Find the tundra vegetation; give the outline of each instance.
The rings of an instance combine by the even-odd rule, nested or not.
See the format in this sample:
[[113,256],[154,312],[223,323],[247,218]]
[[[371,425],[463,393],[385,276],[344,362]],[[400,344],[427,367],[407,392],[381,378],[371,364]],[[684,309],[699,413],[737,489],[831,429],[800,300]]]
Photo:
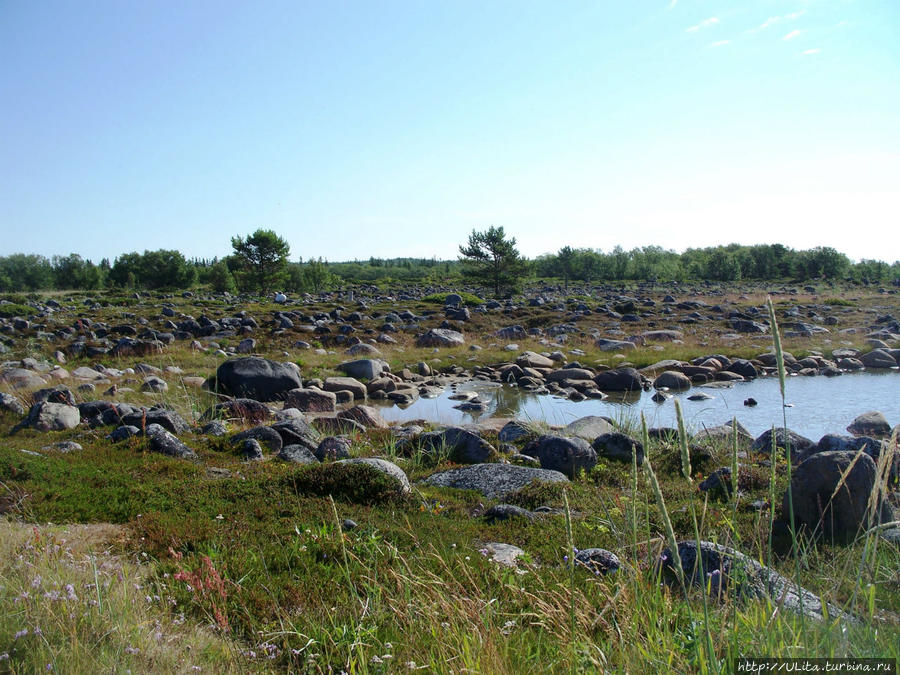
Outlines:
[[[278,302],[245,286],[238,266],[161,257],[196,273],[197,285],[174,292],[134,283],[78,290],[54,291],[53,278],[0,299],[0,434],[0,548],[0,668],[13,672],[231,672],[657,672],[729,672],[741,656],[897,658],[900,647],[900,540],[896,527],[897,435],[882,415],[846,420],[852,435],[807,439],[788,433],[789,419],[771,420],[774,431],[753,440],[736,423],[717,429],[647,429],[640,418],[589,418],[590,398],[622,382],[703,388],[749,377],[827,377],[867,368],[898,368],[898,293],[889,276],[859,284],[849,263],[834,278],[777,271],[778,280],[754,281],[737,250],[722,250],[739,258],[743,281],[645,280],[629,268],[639,256],[590,255],[619,265],[615,284],[577,265],[579,250],[565,251],[565,270],[500,299],[492,286],[445,274],[456,262],[394,261],[318,265],[329,280]],[[585,400],[586,420],[556,430],[537,420],[480,419],[469,428],[440,428],[427,421],[389,426],[376,406],[428,396],[473,377]],[[352,267],[391,271],[381,278],[342,277]],[[685,272],[691,257],[660,252],[658,271],[667,260]],[[220,289],[200,272],[218,267]],[[424,273],[400,281],[399,269]]]

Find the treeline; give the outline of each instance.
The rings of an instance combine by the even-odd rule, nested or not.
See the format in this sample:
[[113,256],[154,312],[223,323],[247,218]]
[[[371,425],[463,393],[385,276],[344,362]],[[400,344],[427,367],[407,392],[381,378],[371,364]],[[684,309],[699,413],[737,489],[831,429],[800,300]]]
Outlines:
[[[555,253],[528,260],[523,278],[558,279],[564,282],[647,281],[677,281],[700,280],[725,281],[781,279],[799,281],[824,280],[879,284],[900,283],[900,261],[892,264],[875,260],[852,261],[845,255],[828,246],[799,251],[779,244],[746,246],[734,245],[688,249],[681,254],[655,246],[625,250],[618,246],[608,253],[595,249],[564,247]],[[179,251],[161,250],[121,254],[112,262],[104,258],[97,264],[76,254],[51,257],[19,253],[0,257],[0,293],[48,290],[144,289],[149,290],[206,287],[219,292],[237,292],[254,288],[245,275],[241,260],[234,255],[219,259],[186,259]],[[320,259],[286,263],[279,290],[292,293],[317,292],[356,283],[411,283],[452,284],[465,278],[465,267],[457,260],[413,258],[372,259],[332,263]]]
[[[234,292],[252,290],[253,286],[243,273],[241,262],[235,255],[220,259],[187,259],[178,251],[161,249],[156,251],[134,252],[121,255],[111,263],[106,258],[96,264],[76,254],[49,258],[32,254],[15,254],[0,257],[0,292],[27,292],[43,290],[95,290],[107,288],[129,290],[176,290],[205,286],[217,292]],[[341,280],[329,270],[328,264],[321,259],[304,262],[286,263],[280,290],[296,293],[323,291],[338,285]]]
[[883,261],[865,260],[854,263],[845,255],[832,248],[824,247],[798,251],[779,244],[747,246],[733,244],[726,246],[688,249],[681,254],[655,246],[627,250],[617,247],[608,253],[596,250],[564,247],[556,253],[539,257],[532,264],[537,277],[584,281],[604,280],[675,281],[698,280],[726,281],[788,279],[802,281],[825,279],[835,281],[843,280],[861,283],[890,283],[900,279],[900,261],[889,265]]

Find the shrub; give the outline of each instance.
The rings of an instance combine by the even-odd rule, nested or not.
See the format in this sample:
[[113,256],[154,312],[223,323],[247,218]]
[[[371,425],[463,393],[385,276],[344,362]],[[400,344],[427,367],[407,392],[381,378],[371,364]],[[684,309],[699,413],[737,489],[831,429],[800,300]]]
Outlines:
[[331,496],[336,500],[367,505],[371,505],[403,501],[404,497],[398,489],[397,480],[366,464],[355,464],[331,463],[303,467],[287,479],[288,484],[299,495],[309,495],[323,497]]

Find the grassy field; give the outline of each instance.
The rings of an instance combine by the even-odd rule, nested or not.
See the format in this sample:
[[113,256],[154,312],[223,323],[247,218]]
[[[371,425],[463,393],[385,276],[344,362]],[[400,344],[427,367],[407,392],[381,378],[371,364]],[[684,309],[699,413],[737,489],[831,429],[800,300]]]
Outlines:
[[[7,412],[0,417],[0,511],[6,515],[0,526],[0,672],[308,672],[387,673],[415,671],[450,673],[609,672],[731,672],[735,657],[756,656],[898,658],[900,647],[900,549],[869,532],[847,547],[798,541],[793,555],[777,556],[770,537],[772,497],[778,508],[791,470],[781,458],[772,467],[760,458],[743,459],[741,493],[735,498],[712,499],[696,485],[715,468],[734,464],[734,448],[727,443],[710,447],[708,459],[693,462],[686,478],[680,444],[650,441],[646,451],[660,485],[657,493],[646,468],[604,460],[568,484],[531,485],[506,501],[528,508],[549,507],[545,515],[490,524],[480,517],[494,502],[477,493],[429,487],[417,481],[451,465],[445,460],[403,456],[388,430],[352,435],[352,455],[388,457],[407,472],[414,490],[404,499],[367,475],[291,465],[277,461],[244,462],[228,442],[188,433],[181,437],[201,458],[193,463],[150,453],[141,438],[115,446],[104,438],[109,429],[6,435],[17,419]],[[712,540],[745,552],[857,618],[856,622],[803,618],[772,602],[661,583],[658,562],[670,531],[676,538]],[[558,313],[530,308],[518,316],[476,316],[466,330],[484,349],[420,350],[405,333],[384,354],[395,372],[424,360],[437,369],[505,361],[511,356],[490,333],[503,325],[558,323]],[[587,339],[573,338],[566,346],[585,350],[581,363],[647,365],[663,358],[687,358],[715,352],[751,356],[773,349],[771,337],[754,338],[737,347],[688,329],[684,344],[647,345],[622,356],[601,352]],[[300,363],[304,378],[331,375],[343,355],[293,350],[289,344],[303,335],[270,336],[259,331],[257,353]],[[224,356],[178,344],[145,361],[161,368],[177,366],[184,376],[210,376]],[[167,394],[124,393],[119,399],[170,404],[190,419],[209,407],[213,395],[173,381]],[[572,564],[574,549],[608,548],[623,560],[619,571],[607,577]],[[512,568],[492,561],[488,543],[513,543],[526,553]],[[784,344],[797,356],[836,345],[809,341]],[[44,448],[61,439],[80,442],[84,450],[67,454]],[[142,309],[113,304],[101,311],[111,319]],[[202,301],[173,299],[195,315],[204,309]],[[518,342],[520,350],[547,348],[531,339]],[[30,354],[47,358],[47,346],[33,343]],[[277,307],[260,304],[251,313],[261,317]],[[133,359],[103,361],[114,368],[134,364]],[[748,294],[740,303],[759,303],[760,297]],[[75,358],[65,368],[92,363]]]

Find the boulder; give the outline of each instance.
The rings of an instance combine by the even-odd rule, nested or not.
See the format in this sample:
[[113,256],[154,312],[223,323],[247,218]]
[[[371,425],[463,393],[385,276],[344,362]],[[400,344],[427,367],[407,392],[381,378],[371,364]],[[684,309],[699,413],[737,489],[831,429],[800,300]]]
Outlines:
[[634,455],[639,466],[643,463],[644,451],[642,443],[620,432],[610,432],[599,436],[593,441],[592,446],[598,456],[622,462],[631,463]]
[[570,380],[589,381],[593,379],[595,375],[592,371],[581,368],[563,368],[551,372],[546,377],[546,382],[559,382],[565,380]]
[[281,436],[282,446],[299,445],[307,448],[311,451],[315,451],[318,446],[318,441],[319,434],[312,427],[301,420],[297,419],[290,419],[277,422],[270,427]]
[[886,437],[891,435],[891,428],[885,417],[881,412],[875,411],[871,411],[860,415],[847,427],[847,431],[856,436],[863,436]]
[[523,454],[538,458],[543,469],[557,471],[571,478],[579,471],[590,471],[596,463],[597,457],[595,450],[583,438],[570,438],[548,434],[539,437],[527,445],[523,450]]
[[269,453],[276,454],[282,449],[283,445],[282,437],[277,430],[269,426],[259,426],[241,432],[234,435],[231,439],[232,445],[240,445],[249,439],[255,440],[260,446],[265,445]]
[[26,411],[22,403],[13,395],[2,392],[0,392],[0,411],[4,411],[13,413],[17,415],[24,415]]
[[315,458],[321,462],[332,461],[350,458],[351,442],[347,437],[330,436],[323,439],[319,444],[314,453]]
[[410,484],[408,478],[403,470],[395,464],[389,461],[377,458],[352,458],[338,461],[336,464],[361,464],[369,466],[378,471],[392,478],[396,481],[398,491],[402,494],[408,494],[411,490]]
[[284,399],[285,392],[302,387],[299,369],[295,364],[287,362],[278,362],[256,357],[243,357],[226,361],[218,367],[215,382],[219,392],[238,397],[244,397],[264,402]]
[[759,373],[755,366],[749,361],[745,359],[735,359],[730,365],[724,368],[724,372],[730,372],[739,375],[745,379],[752,379],[758,376]]
[[441,456],[444,452],[448,458],[455,463],[474,464],[486,462],[497,454],[495,448],[479,436],[471,431],[457,427],[421,434],[417,440],[422,453],[431,456]]
[[352,393],[354,400],[365,400],[367,395],[367,387],[359,381],[351,377],[329,377],[324,381],[323,388],[325,391],[337,393],[343,391],[348,391]]
[[621,565],[619,558],[613,553],[605,549],[599,548],[580,549],[576,552],[574,557],[575,565],[585,568],[596,575],[607,574],[611,574],[617,571]]
[[36,403],[31,407],[26,418],[14,427],[11,431],[15,432],[23,428],[31,428],[41,431],[58,431],[72,429],[79,425],[81,418],[79,410],[76,406],[49,402]]
[[126,414],[121,417],[121,423],[127,425],[135,426],[141,429],[145,429],[149,424],[157,424],[174,434],[181,434],[187,432],[190,428],[186,421],[175,411],[159,408],[153,408],[149,409],[138,409]]
[[509,504],[498,504],[487,510],[483,515],[484,520],[491,524],[508,520],[515,518],[523,518],[529,520],[534,520],[535,514],[528,510],[518,506]]
[[[826,540],[849,544],[862,532],[878,523],[891,521],[892,516],[891,509],[883,499],[883,495],[878,492],[879,501],[870,507],[870,499],[875,497],[876,468],[873,459],[866,454],[836,451],[813,454],[798,466],[793,472],[789,489],[785,491],[782,503],[783,518],[788,521],[792,512],[796,526],[806,528],[808,532],[823,536]],[[842,483],[842,475],[848,472]]]
[[614,431],[614,427],[610,420],[604,417],[598,416],[585,416],[569,423],[563,430],[566,436],[574,436],[585,440],[591,442],[599,436]]
[[324,412],[331,413],[335,411],[336,405],[336,397],[335,393],[315,388],[299,388],[288,391],[285,395],[284,408],[293,408],[305,412]]
[[245,398],[238,398],[219,403],[206,410],[201,417],[201,421],[224,419],[243,422],[258,423],[269,420],[272,416],[271,410],[261,402]]
[[278,453],[277,458],[282,461],[299,464],[316,464],[320,462],[311,450],[306,447],[301,445],[287,445]]
[[653,386],[656,389],[668,389],[674,391],[678,391],[690,389],[692,385],[690,378],[680,372],[669,370],[662,373],[654,379]]
[[360,359],[358,360],[345,362],[338,365],[336,369],[344,373],[351,378],[370,380],[380,377],[382,373],[388,370],[387,365],[384,361],[376,359]]
[[526,425],[516,420],[511,420],[504,425],[500,430],[498,434],[498,440],[502,443],[511,443],[529,436],[535,432]]
[[684,336],[683,332],[677,330],[667,329],[645,331],[641,335],[645,341],[664,342],[673,342],[683,340]]
[[897,366],[897,362],[892,355],[885,350],[881,349],[875,349],[862,355],[859,359],[866,368],[893,368]]
[[516,364],[523,368],[551,368],[554,366],[554,362],[549,358],[531,351],[526,351],[516,359]]
[[622,392],[639,392],[643,389],[644,379],[636,369],[626,367],[600,372],[593,378],[596,385],[601,391]]
[[457,331],[441,328],[434,328],[417,338],[416,343],[417,347],[457,347],[465,344],[465,340],[463,334]]
[[[696,541],[684,541],[677,544],[682,571],[687,583],[707,590],[716,600],[726,596],[750,598],[769,601],[772,605],[819,621],[839,619],[846,621],[853,621],[852,617],[832,605],[824,606],[817,595],[797,585],[791,580],[764,566],[751,557],[726,546],[701,540],[699,554]],[[673,583],[677,580],[674,556],[671,550],[666,548],[660,558],[660,567],[666,582]]]
[[[775,446],[784,453],[790,447],[792,462],[796,464],[808,455],[815,445],[813,441],[794,432],[783,428],[777,428],[774,432]],[[756,438],[751,445],[750,450],[757,453],[770,454],[773,440],[773,432],[770,428]]]
[[196,460],[197,456],[195,452],[164,428],[154,425],[156,427],[151,435],[148,429],[148,439],[150,451],[182,459]]
[[246,438],[239,443],[240,447],[240,454],[243,459],[247,461],[260,461],[264,459],[264,455],[262,447],[257,439],[253,438]]
[[486,463],[467,466],[433,474],[424,481],[433,486],[477,491],[490,499],[502,499],[522,489],[533,481],[552,483],[568,483],[566,476],[557,471],[505,464]]
[[351,420],[356,422],[366,428],[375,428],[380,429],[387,428],[388,424],[380,414],[376,408],[364,405],[358,405],[337,414],[337,418],[344,420]]

